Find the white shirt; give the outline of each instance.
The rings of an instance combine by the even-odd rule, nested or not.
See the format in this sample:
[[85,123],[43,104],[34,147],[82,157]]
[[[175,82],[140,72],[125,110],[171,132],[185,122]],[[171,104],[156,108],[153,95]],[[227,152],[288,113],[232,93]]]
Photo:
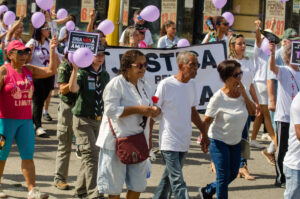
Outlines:
[[49,43],[46,39],[43,45],[39,42],[32,38],[27,42],[26,47],[30,47],[31,44],[32,46],[33,44],[34,48],[32,55],[32,59],[30,63],[31,64],[36,66],[45,67],[49,65],[50,57],[50,48]]
[[241,96],[237,98],[229,98],[220,88],[211,98],[208,104],[205,115],[214,119],[208,130],[208,137],[224,142],[225,144],[232,145],[238,144],[241,140],[242,132],[248,117],[248,113],[245,102],[243,97]]
[[[153,44],[152,36],[150,30],[146,30],[145,35],[145,39],[143,40],[147,45],[148,46]],[[122,33],[122,34],[119,40],[119,43],[124,43],[124,39],[126,28]]]
[[183,83],[179,81],[173,76],[171,76],[161,81],[158,85],[157,90],[155,96],[159,97],[158,103],[156,105],[161,108],[161,114],[159,134],[159,144],[160,150],[164,150],[184,152],[188,151],[190,143],[190,139],[192,134],[191,115],[191,111],[192,107],[197,105],[198,100],[197,95],[196,85],[194,80],[191,80],[187,83]]
[[[2,26],[1,21],[0,20],[0,35],[6,32],[8,31]],[[5,41],[6,35],[5,35],[1,41]]]
[[300,142],[296,136],[295,125],[299,125],[300,123],[300,93],[298,93],[294,99],[291,105],[290,118],[289,138],[288,143],[288,150],[285,156],[284,161],[283,163],[288,167],[295,170],[300,170]]
[[[225,41],[226,43],[227,53],[228,51],[229,43],[229,39],[225,34],[222,39],[221,40],[221,41]],[[209,36],[208,33],[207,33],[202,41],[202,44],[204,44],[206,40]]]
[[267,80],[268,62],[270,56],[266,55],[262,50],[262,49],[257,47],[255,42],[254,51],[254,64],[256,69],[255,78],[254,76],[254,81],[258,81],[265,82],[265,84]]
[[245,90],[249,98],[252,99],[250,93],[250,87],[253,82],[255,74],[255,68],[251,60],[249,59],[243,58],[242,60],[234,59],[237,61],[241,64],[241,70],[243,71],[243,75],[241,81],[245,88]]
[[[151,94],[150,89],[147,85],[143,80],[139,80],[137,85],[139,92],[137,90],[135,86],[124,78],[123,75],[119,75],[113,78],[106,86],[104,90],[103,96],[104,106],[104,113],[97,140],[96,145],[102,148],[112,150],[116,149],[115,143],[115,139],[110,129],[107,117],[110,117],[112,125],[117,137],[125,137],[137,134],[143,131],[143,127],[139,125],[143,122],[142,115],[138,114],[134,114],[124,117],[120,117],[123,112],[125,107],[129,106],[133,106],[144,105],[149,106],[151,102]],[[149,124],[149,118],[148,118],[144,132],[148,144],[149,138],[149,131],[150,133]]]
[[290,121],[290,107],[293,99],[299,91],[300,87],[300,71],[296,71],[290,67],[288,66],[279,66],[278,75],[277,73],[278,85],[277,98],[276,109],[274,119],[276,121],[284,122],[289,123]]
[[179,39],[175,36],[173,41],[170,40],[167,36],[167,35],[160,37],[158,41],[157,48],[171,48],[178,43]]

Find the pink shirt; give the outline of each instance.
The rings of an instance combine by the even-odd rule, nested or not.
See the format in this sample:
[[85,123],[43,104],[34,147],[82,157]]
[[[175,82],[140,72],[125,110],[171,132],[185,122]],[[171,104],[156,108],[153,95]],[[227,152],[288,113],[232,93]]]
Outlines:
[[22,74],[18,73],[8,62],[5,66],[7,73],[5,78],[3,87],[0,91],[0,118],[19,119],[32,119],[32,112],[31,107],[34,88],[31,71],[22,66]]

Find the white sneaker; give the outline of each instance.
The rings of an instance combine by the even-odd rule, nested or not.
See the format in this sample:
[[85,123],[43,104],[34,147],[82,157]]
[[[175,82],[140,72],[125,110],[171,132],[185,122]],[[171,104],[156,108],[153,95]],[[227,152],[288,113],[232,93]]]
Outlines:
[[4,193],[1,183],[0,185],[0,198],[6,198],[8,196]]
[[267,134],[269,133],[263,133],[261,137],[261,140],[268,141],[272,141],[271,137]]
[[45,130],[41,127],[39,127],[36,131],[36,135],[40,137],[46,136],[47,134]]
[[258,149],[266,148],[264,146],[259,143],[255,140],[250,140],[250,146],[256,148],[260,148]]
[[38,188],[37,187],[33,187],[33,188],[28,194],[28,199],[48,199],[49,195],[50,194],[40,192]]

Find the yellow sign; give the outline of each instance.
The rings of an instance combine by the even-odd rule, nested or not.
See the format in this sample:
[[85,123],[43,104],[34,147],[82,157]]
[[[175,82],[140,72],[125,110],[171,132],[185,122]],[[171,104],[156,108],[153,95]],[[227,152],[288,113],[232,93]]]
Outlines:
[[275,18],[276,22],[274,30],[274,33],[278,36],[282,36],[283,34],[284,29],[285,25],[285,21],[286,3],[284,2],[279,1],[281,0],[267,0],[266,3],[266,8],[265,23],[265,27],[266,29],[270,29],[272,18]]
[[176,23],[177,17],[177,0],[162,0],[161,3],[161,24],[163,24],[168,20],[170,20]]
[[27,11],[27,0],[17,0],[16,5],[16,16],[19,17],[23,15],[25,16],[23,17],[26,17]]
[[90,18],[90,13],[94,8],[94,0],[81,0],[82,4],[81,2],[81,22],[89,22]]

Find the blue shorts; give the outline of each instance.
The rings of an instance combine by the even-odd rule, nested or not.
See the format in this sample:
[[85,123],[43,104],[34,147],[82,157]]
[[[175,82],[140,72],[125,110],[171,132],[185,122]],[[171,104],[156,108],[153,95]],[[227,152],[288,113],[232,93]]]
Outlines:
[[0,134],[5,136],[6,138],[4,146],[2,150],[0,150],[0,160],[6,160],[10,152],[13,141],[15,138],[18,149],[19,152],[22,160],[29,159],[33,159],[35,144],[35,135],[34,130],[33,123],[31,119],[24,120],[14,119],[5,119],[1,118],[0,121]]
[[146,179],[147,173],[147,162],[146,160],[142,162],[136,164],[132,164],[128,165],[124,164],[119,160],[115,150],[109,150],[101,148],[100,150],[100,154],[98,166],[98,170],[97,183],[99,192],[102,193],[112,195],[119,195],[121,194],[124,183],[126,183],[127,190],[138,192],[144,192],[146,188],[147,183]]

